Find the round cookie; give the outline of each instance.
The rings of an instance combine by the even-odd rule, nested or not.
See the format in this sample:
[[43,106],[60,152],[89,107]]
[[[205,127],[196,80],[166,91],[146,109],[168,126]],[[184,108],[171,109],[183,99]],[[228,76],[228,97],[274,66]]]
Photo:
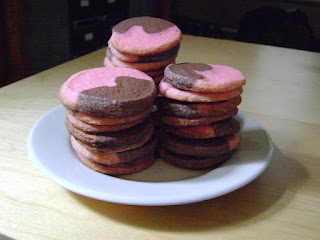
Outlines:
[[113,66],[118,67],[129,68],[136,69],[142,71],[147,71],[156,70],[165,67],[169,64],[175,63],[175,62],[177,55],[175,55],[169,58],[162,60],[154,62],[125,62],[120,60],[109,53],[106,57],[109,59]]
[[89,124],[78,119],[71,114],[67,111],[66,113],[66,117],[69,122],[78,129],[79,129],[85,132],[89,132],[93,133],[98,132],[111,132],[123,130],[134,126],[141,123],[141,122],[145,121],[148,116],[146,116],[135,121],[124,123],[112,125],[97,125]]
[[202,103],[184,102],[171,99],[163,97],[157,97],[156,102],[159,109],[167,115],[190,118],[199,117],[213,116],[218,115],[222,115],[226,114],[231,111],[237,109],[237,107],[241,102],[241,97],[239,96],[229,100],[207,103]]
[[182,36],[182,34],[180,30],[177,26],[170,22],[159,18],[149,17],[137,17],[133,18],[130,18],[123,21],[114,26],[112,30],[112,34],[109,41],[114,48],[120,52],[123,53],[135,55],[152,55],[166,51],[172,48],[180,43]]
[[162,115],[160,117],[161,122],[171,126],[191,126],[206,125],[229,118],[236,115],[238,111],[237,109],[229,112],[223,115],[219,115],[207,117],[189,118],[178,117],[174,116]]
[[162,147],[172,152],[177,154],[193,156],[200,157],[211,157],[229,152],[239,146],[240,139],[237,134],[233,134],[225,136],[212,138],[208,139],[190,139],[184,138],[168,133],[163,132],[160,136],[160,139]]
[[111,165],[105,165],[95,162],[91,161],[82,155],[78,154],[79,159],[88,167],[95,171],[105,174],[112,175],[122,175],[136,173],[146,169],[152,165],[155,160],[154,154],[150,154],[142,157],[136,160],[127,163],[115,165],[109,166]]
[[122,68],[111,68],[102,67],[82,71],[70,77],[60,88],[60,99],[63,105],[67,108],[98,117],[120,117],[134,115],[152,107],[154,99],[157,93],[156,85],[151,77],[144,73],[134,69]]
[[133,149],[121,152],[113,153],[109,153],[101,151],[91,151],[86,148],[83,143],[77,140],[73,137],[71,135],[71,143],[74,150],[79,154],[80,154],[87,159],[91,161],[106,165],[116,165],[118,164],[130,162],[149,154],[154,151],[155,147],[156,147],[157,139],[155,135],[153,135],[153,137],[146,143],[140,147]]
[[176,55],[177,55],[178,51],[180,47],[180,44],[177,45],[163,52],[158,53],[158,54],[142,56],[123,53],[122,53],[115,49],[109,41],[106,53],[107,57],[109,55],[110,57],[110,54],[114,56],[118,59],[124,62],[142,62],[140,63],[147,62],[156,62],[164,60],[172,57]]
[[160,153],[160,157],[165,161],[177,167],[194,170],[211,169],[218,167],[221,164],[227,161],[231,157],[232,153],[230,152],[229,152],[211,157],[197,157],[173,153],[164,149],[161,149]]
[[[138,62],[127,62],[113,55],[107,47],[106,56],[104,59],[104,66],[107,67],[117,67],[117,65],[113,64],[112,59],[118,60],[120,65],[124,65],[127,66],[131,64],[131,66],[136,66],[131,63],[140,63]],[[151,64],[153,62],[141,62],[144,63],[150,63],[151,68],[152,69],[148,69],[148,64],[147,66],[146,64],[142,65],[143,70],[144,68],[143,72],[152,77],[154,76],[163,75],[166,66],[171,63],[170,61],[168,64],[160,64],[161,67],[159,68],[154,69],[154,64]],[[157,64],[161,63],[160,60],[158,61],[155,61],[156,65]],[[166,58],[162,60],[165,61],[169,59],[170,58]],[[177,54],[170,57],[176,57],[177,55]]]
[[149,108],[151,109],[147,109],[137,114],[127,116],[123,117],[109,117],[107,118],[97,117],[80,112],[69,109],[67,109],[68,113],[83,122],[94,125],[115,125],[127,123],[134,122],[140,119],[144,119],[148,116],[151,111],[152,113],[153,106]]
[[168,83],[166,78],[165,78],[160,82],[159,87],[159,92],[164,96],[168,98],[180,101],[193,102],[213,102],[227,100],[234,98],[240,95],[243,91],[242,87],[237,88],[229,91],[223,92],[195,92],[183,90],[174,87],[169,83]]
[[106,147],[107,146],[98,147],[94,145],[83,142],[81,140],[75,139],[79,142],[81,142],[81,145],[89,151],[91,152],[104,153],[108,154],[115,153],[123,152],[131,150],[138,148],[142,146],[149,141],[152,137],[154,133],[154,131],[152,131],[149,133],[141,139],[140,139],[134,143],[124,146]]
[[203,125],[187,127],[175,127],[167,125],[164,125],[165,130],[175,135],[187,138],[202,139],[217,137],[233,134],[239,132],[240,128],[240,125],[238,121],[237,121],[233,118],[229,118],[224,120],[212,123],[208,125]]
[[246,80],[243,74],[238,70],[228,66],[199,63],[182,63],[178,64],[171,64],[165,68],[165,76],[168,82],[173,86],[179,89],[184,90],[199,92],[224,92],[239,88],[245,84]]
[[133,148],[130,146],[134,146],[138,143],[141,143],[140,146],[149,140],[154,132],[152,122],[149,120],[127,129],[119,131],[113,132],[103,132],[95,133],[85,132],[77,128],[73,125],[66,118],[66,127],[69,133],[73,136],[78,140],[92,146],[93,147],[98,149],[102,147],[104,151],[114,151],[114,149],[123,149],[127,150]]

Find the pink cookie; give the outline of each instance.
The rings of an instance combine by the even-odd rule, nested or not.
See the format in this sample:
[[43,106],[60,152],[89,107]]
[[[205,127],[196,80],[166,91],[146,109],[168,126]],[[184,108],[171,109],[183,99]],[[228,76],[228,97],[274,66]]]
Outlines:
[[183,155],[199,157],[211,157],[226,153],[231,151],[238,147],[240,140],[239,136],[237,134],[233,134],[225,136],[208,139],[188,139],[173,135],[169,133],[162,132],[160,136],[161,143],[162,147],[174,153]]
[[111,166],[98,163],[90,160],[84,156],[80,154],[78,154],[79,159],[88,167],[95,171],[105,174],[110,175],[126,175],[136,173],[144,170],[151,166],[155,160],[155,156],[151,153],[147,155],[135,160],[128,163],[125,163]]
[[123,117],[109,117],[107,118],[97,117],[80,112],[71,110],[69,109],[67,110],[69,114],[73,115],[76,118],[86,123],[94,125],[116,125],[138,121],[140,119],[144,119],[148,116],[150,112],[152,112],[153,107],[152,105],[149,109],[145,110],[144,111],[137,114]]
[[237,88],[229,91],[223,92],[195,92],[183,90],[181,90],[172,86],[171,84],[167,82],[166,78],[165,78],[160,82],[159,87],[159,92],[166,97],[180,101],[193,102],[214,102],[226,100],[234,98],[240,95],[243,91],[242,87]]
[[91,151],[86,148],[83,143],[77,140],[73,137],[71,135],[71,142],[72,146],[76,152],[91,161],[106,165],[114,165],[121,164],[133,161],[139,158],[152,153],[154,150],[156,145],[157,139],[155,136],[153,137],[146,143],[140,147],[131,150],[115,153],[111,153],[100,151]]
[[240,124],[233,118],[227,118],[227,119],[209,124],[207,125],[189,126],[185,127],[178,127],[166,125],[164,127],[167,131],[175,135],[187,138],[200,139],[204,139],[223,136],[233,134],[239,132],[240,128]]
[[79,141],[81,141],[86,148],[91,151],[102,151],[110,153],[126,151],[132,149],[137,148],[141,146],[147,142],[152,136],[154,132],[154,128],[150,120],[143,123],[137,125],[128,129],[123,130],[114,132],[101,132],[95,133],[89,132],[85,132],[79,129],[70,123],[67,118],[65,124],[68,131],[73,137]]
[[235,110],[230,111],[232,112],[227,113],[224,115],[220,115],[208,117],[190,118],[177,117],[173,116],[161,115],[160,118],[161,122],[171,126],[191,126],[206,125],[229,118],[236,115],[238,111],[237,109]]
[[177,45],[168,50],[165,51],[157,54],[151,55],[142,56],[124,53],[120,52],[112,46],[111,42],[109,42],[108,45],[107,52],[106,50],[106,55],[111,55],[111,54],[117,58],[118,59],[124,62],[156,62],[170,58],[176,55],[177,55],[178,51],[180,47],[180,44]]
[[70,77],[60,88],[60,99],[63,105],[69,109],[78,111],[98,117],[120,117],[133,115],[141,112],[151,107],[157,92],[156,86],[152,78],[144,73],[134,69],[122,68],[111,68],[101,67],[82,71]]
[[127,151],[135,149],[140,147],[147,143],[152,137],[154,135],[154,131],[153,131],[149,133],[148,133],[140,140],[126,146],[122,146],[106,147],[96,147],[81,141],[82,140],[75,139],[79,142],[81,142],[81,145],[89,151],[92,152],[103,153],[107,154],[118,153]]
[[[165,67],[161,67],[157,69],[148,70],[142,71],[151,77],[156,76],[162,75],[163,77]],[[104,66],[109,68],[112,67],[118,67],[114,65],[113,64],[108,57],[105,57],[104,60]]]
[[79,129],[85,132],[97,133],[100,132],[111,132],[123,130],[134,126],[144,121],[148,116],[139,119],[135,121],[124,123],[112,125],[97,125],[89,124],[78,119],[68,112],[66,112],[66,116],[68,121],[74,126]]
[[212,169],[216,168],[220,165],[228,160],[232,156],[232,152],[231,151],[226,153],[214,156],[208,157],[198,157],[186,155],[177,154],[169,151],[163,148],[160,152],[160,155],[163,160],[177,167],[182,168],[193,170],[197,170]]
[[241,102],[241,97],[239,96],[232,99],[223,101],[204,103],[184,102],[171,99],[164,97],[157,97],[156,102],[155,100],[157,106],[161,112],[165,113],[165,115],[168,115],[180,117],[192,117],[190,118],[199,117],[214,116],[219,115],[223,115],[231,111],[236,109]]
[[167,59],[155,62],[124,62],[113,56],[107,55],[107,59],[108,57],[113,66],[117,67],[130,68],[135,69],[146,72],[146,71],[150,71],[159,69],[167,66],[168,64],[175,63],[175,62],[177,55],[175,55]]
[[123,21],[114,26],[112,31],[112,35],[109,41],[114,48],[120,52],[123,53],[142,56],[145,55],[152,55],[166,51],[172,48],[180,43],[182,37],[182,33],[178,27],[172,23],[165,20],[159,18],[149,17],[135,17]]
[[245,84],[246,80],[243,74],[239,71],[233,68],[228,66],[218,65],[199,63],[182,63],[180,64],[171,64],[165,69],[165,73],[166,81],[178,89],[199,92],[225,92],[242,87]]

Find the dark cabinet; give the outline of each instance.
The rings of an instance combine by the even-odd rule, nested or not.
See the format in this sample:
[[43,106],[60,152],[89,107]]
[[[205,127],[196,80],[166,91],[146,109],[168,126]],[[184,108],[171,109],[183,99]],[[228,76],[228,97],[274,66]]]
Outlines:
[[62,63],[69,60],[83,55],[103,47],[107,45],[107,41],[111,34],[111,29],[115,24],[129,16],[129,0],[75,0],[63,1],[53,0],[49,1],[37,0],[30,0],[26,2],[26,27],[27,53],[29,74],[33,74]]

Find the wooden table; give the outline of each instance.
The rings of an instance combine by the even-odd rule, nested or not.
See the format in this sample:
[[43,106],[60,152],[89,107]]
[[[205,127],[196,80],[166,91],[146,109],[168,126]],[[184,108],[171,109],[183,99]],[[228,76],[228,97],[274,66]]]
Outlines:
[[27,136],[32,126],[41,115],[60,104],[58,96],[59,87],[70,75],[84,69],[101,66],[105,53],[103,49],[53,68],[0,89],[0,233],[16,239],[148,239],[291,239],[320,239],[320,233],[320,65],[320,54],[303,51],[229,41],[188,36],[184,36],[177,62],[189,61],[230,65],[242,71],[247,79],[240,108],[256,118],[269,132],[275,145],[275,152],[271,164],[265,172],[250,184],[229,194],[207,201],[186,205],[161,207],[129,206],[99,201],[75,194],[57,185],[42,175],[27,156]]

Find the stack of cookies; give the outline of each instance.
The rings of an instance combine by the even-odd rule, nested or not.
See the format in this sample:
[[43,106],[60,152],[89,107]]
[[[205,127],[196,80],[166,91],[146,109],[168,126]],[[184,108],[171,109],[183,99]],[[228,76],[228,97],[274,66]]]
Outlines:
[[154,151],[156,144],[156,139],[152,122],[150,121],[149,114],[151,112],[157,92],[156,86],[152,78],[145,74],[134,69],[120,68],[107,68],[103,67],[82,71],[70,77],[62,86],[60,90],[60,99],[62,103],[66,108],[66,126],[68,131],[71,135],[71,143],[79,158],[84,164],[96,171],[111,175],[125,174],[129,174],[141,171],[149,167],[154,161]]
[[172,64],[165,68],[164,78],[159,85],[159,91],[161,95],[157,98],[156,103],[159,110],[159,118],[163,128],[160,136],[161,144],[161,149],[160,154],[162,159],[176,166],[191,169],[202,169],[213,168],[229,159],[232,154],[234,149],[239,145],[240,140],[237,133],[240,129],[240,124],[232,117],[238,113],[237,107],[241,101],[240,95],[243,91],[242,87],[246,82],[245,78],[241,72],[233,68],[227,66],[196,63],[183,63],[179,64]]
[[104,65],[107,67],[111,66],[131,68],[142,71],[152,77],[157,85],[163,77],[165,67],[170,63],[174,63],[178,53],[182,36],[180,29],[172,23],[159,18],[149,17],[135,17],[122,21],[113,27],[112,34],[108,42],[108,47],[106,52],[106,56],[104,60]]

